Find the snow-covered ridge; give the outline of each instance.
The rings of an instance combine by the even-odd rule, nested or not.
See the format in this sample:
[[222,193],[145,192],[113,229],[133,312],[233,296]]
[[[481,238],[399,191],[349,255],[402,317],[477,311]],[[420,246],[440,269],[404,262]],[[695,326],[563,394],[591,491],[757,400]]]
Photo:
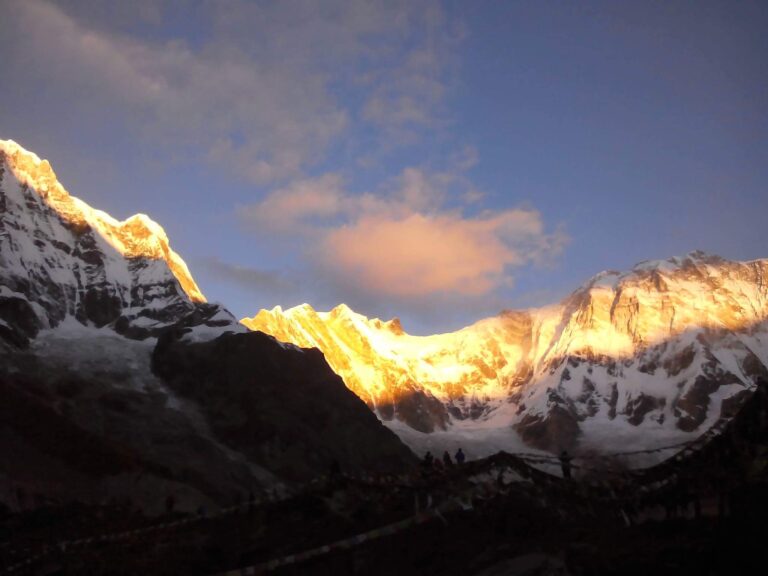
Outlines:
[[[205,302],[182,260],[170,249],[164,229],[142,214],[120,222],[67,194],[47,162],[7,140],[0,145],[0,397],[5,408],[0,437],[0,450],[9,464],[1,471],[6,484],[22,486],[51,502],[97,502],[112,498],[130,498],[132,504],[160,511],[167,493],[188,507],[229,503],[233,494],[325,472],[332,460],[349,470],[400,471],[413,457],[340,382],[317,352],[305,353],[270,337],[249,332],[221,305]],[[0,493],[0,503],[24,507],[23,499]]]
[[0,152],[4,153],[7,163],[17,180],[36,192],[41,199],[64,219],[74,225],[88,225],[99,233],[118,253],[127,258],[151,258],[165,261],[189,298],[194,302],[205,302],[206,300],[191,275],[186,264],[179,255],[170,248],[168,237],[162,227],[144,214],[137,214],[123,221],[118,221],[105,212],[91,208],[88,204],[70,195],[58,180],[49,162],[41,159],[34,153],[27,150],[12,140],[0,140]]
[[84,326],[111,329],[129,338],[139,339],[155,336],[170,326],[197,327],[196,337],[240,329],[232,316],[218,305],[207,303],[181,257],[171,249],[168,238],[161,226],[142,213],[120,221],[69,194],[59,182],[49,163],[11,141],[0,141],[0,311],[0,350],[6,345],[25,349],[41,330],[51,329],[73,320]]
[[[683,257],[640,263],[627,272],[608,271],[597,274],[560,303],[536,309],[510,311],[480,321],[456,332],[429,336],[412,336],[404,332],[397,320],[387,322],[368,318],[341,304],[329,312],[316,312],[308,303],[285,310],[278,306],[241,321],[247,326],[273,334],[278,338],[306,347],[321,347],[333,367],[342,375],[346,372],[352,388],[369,402],[392,384],[380,374],[368,374],[372,358],[407,368],[411,379],[436,397],[451,400],[450,390],[471,381],[474,396],[496,399],[505,398],[509,391],[509,375],[483,376],[495,372],[491,367],[502,364],[507,369],[518,364],[524,356],[535,366],[550,363],[575,352],[620,359],[632,357],[638,349],[659,344],[686,331],[707,328],[743,329],[768,319],[768,299],[763,278],[768,271],[768,260],[733,262],[699,252],[693,252]],[[366,366],[352,365],[352,357],[361,358]]]
[[592,443],[608,449],[611,441],[644,447],[655,438],[659,443],[707,428],[742,394],[752,389],[757,378],[768,376],[768,259],[737,263],[697,251],[682,257],[640,263],[627,272],[603,272],[590,279],[560,303],[543,308],[505,312],[452,333],[421,337],[407,335],[397,321],[385,322],[360,315],[343,305],[328,312],[316,312],[307,304],[283,311],[278,307],[241,320],[247,326],[300,346],[321,348],[331,366],[355,392],[405,439],[417,433],[461,434],[463,439],[497,429],[502,437],[513,425],[530,444],[549,447],[569,444],[580,436],[585,446]]

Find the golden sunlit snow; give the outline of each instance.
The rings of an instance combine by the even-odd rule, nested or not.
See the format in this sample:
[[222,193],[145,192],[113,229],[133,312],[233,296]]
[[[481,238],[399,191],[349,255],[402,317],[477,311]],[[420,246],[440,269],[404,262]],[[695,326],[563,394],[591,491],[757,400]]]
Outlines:
[[97,230],[116,251],[127,258],[147,258],[165,260],[187,295],[194,303],[207,301],[195,282],[182,258],[170,248],[168,238],[162,227],[145,215],[137,214],[123,221],[118,221],[105,212],[93,209],[84,202],[70,195],[58,181],[54,172],[47,160],[42,160],[35,154],[26,150],[12,140],[0,140],[0,148],[5,154],[11,169],[18,180],[36,190],[40,197],[67,222],[74,226],[89,226]]
[[255,316],[241,321],[251,329],[264,331],[279,339],[304,347],[318,347],[348,387],[374,407],[389,404],[417,388],[446,403],[462,398],[501,403],[526,382],[545,379],[566,356],[622,359],[693,330],[725,328],[742,332],[768,318],[768,295],[762,279],[768,274],[768,260],[743,263],[730,262],[696,252],[686,258],[640,264],[627,274],[601,273],[558,305],[537,309],[504,313],[452,333],[421,337],[405,334],[397,320],[386,322],[367,318],[342,305],[327,313],[317,312],[307,304],[283,311],[280,307],[261,311]]

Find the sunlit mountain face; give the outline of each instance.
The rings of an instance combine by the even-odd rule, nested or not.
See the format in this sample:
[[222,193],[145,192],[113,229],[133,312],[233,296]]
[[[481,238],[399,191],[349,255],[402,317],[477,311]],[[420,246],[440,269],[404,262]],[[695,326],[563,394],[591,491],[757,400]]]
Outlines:
[[[734,262],[696,251],[683,257],[641,263],[628,272],[602,272],[560,302],[544,308],[503,312],[453,333],[422,337],[408,335],[398,320],[369,319],[342,305],[329,312],[316,312],[308,304],[284,311],[278,307],[242,321],[243,325],[299,347],[320,349],[331,368],[374,413],[416,451],[464,446],[471,456],[520,449],[611,451],[659,446],[696,436],[736,408],[761,376],[768,376],[768,295],[765,281],[768,261]],[[35,360],[39,378],[49,379],[54,374],[121,379],[119,385],[173,394],[150,364],[159,337],[175,330],[189,343],[212,340],[226,333],[247,332],[224,308],[207,303],[183,261],[171,248],[162,227],[141,214],[121,222],[67,194],[48,163],[9,140],[0,144],[0,259],[0,347],[6,366]],[[183,382],[184,393],[192,393],[184,352],[169,345],[162,349],[179,362],[157,360],[166,381]],[[232,382],[240,386],[252,369],[233,356]],[[210,402],[206,388],[191,400]],[[207,379],[219,379],[219,367]]]
[[372,409],[416,449],[438,448],[468,441],[478,453],[525,445],[546,449],[614,450],[657,446],[704,432],[721,416],[728,415],[751,390],[757,377],[768,374],[768,260],[733,262],[697,251],[684,257],[640,263],[628,272],[601,272],[558,304],[543,308],[504,312],[453,333],[422,337],[407,335],[396,318],[387,322],[367,318],[342,305],[329,312],[316,312],[308,304],[286,310],[277,307],[241,321],[247,326],[300,346],[321,348],[331,366]]
[[[197,310],[217,314],[215,307],[205,307],[206,301],[181,257],[170,248],[169,241],[162,227],[143,214],[135,215],[121,222],[70,195],[58,181],[49,163],[11,141],[0,141],[0,165],[3,171],[0,181],[3,191],[0,207],[0,281],[5,308],[15,308],[15,330],[17,339],[34,337],[39,330],[54,328],[70,317],[85,325],[112,326],[122,333],[150,334]],[[219,320],[231,322],[224,313]]]
[[[109,246],[126,259],[146,258],[165,262],[191,301],[198,302],[206,301],[192,277],[185,262],[170,248],[168,238],[162,227],[144,214],[137,214],[121,222],[116,220],[104,212],[92,208],[77,198],[71,196],[59,182],[49,162],[26,150],[13,141],[0,141],[0,151],[20,186],[9,186],[4,212],[13,208],[13,202],[23,202],[29,210],[31,204],[40,203],[39,217],[51,219],[54,214],[69,230],[84,232],[86,228],[92,228]],[[51,221],[51,229],[55,226]]]

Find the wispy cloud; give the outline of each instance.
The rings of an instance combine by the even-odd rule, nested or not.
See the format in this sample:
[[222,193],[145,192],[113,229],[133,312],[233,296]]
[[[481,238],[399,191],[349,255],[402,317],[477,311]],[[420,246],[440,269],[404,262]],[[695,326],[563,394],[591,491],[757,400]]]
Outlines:
[[335,217],[345,211],[346,194],[343,189],[343,183],[341,175],[330,173],[317,178],[297,180],[286,187],[274,191],[259,203],[240,207],[238,211],[241,219],[245,220],[253,231],[264,233],[284,233],[292,235],[303,235],[312,231],[313,227],[324,220]]
[[[303,171],[323,158],[329,147],[348,131],[352,119],[364,116],[377,124],[383,139],[383,125],[422,127],[443,93],[442,54],[428,47],[439,44],[442,32],[430,23],[442,14],[437,3],[362,0],[251,2],[240,0],[192,4],[206,28],[195,43],[179,39],[157,40],[126,25],[127,12],[114,6],[123,4],[93,0],[93,10],[65,0],[9,0],[0,4],[3,54],[16,53],[18,82],[26,75],[45,76],[55,89],[87,109],[107,111],[119,116],[151,146],[160,143],[181,153],[195,154],[260,185],[302,176]],[[133,18],[158,25],[173,12],[167,8],[179,3],[142,0]],[[360,69],[364,67],[372,81],[359,83]],[[429,24],[431,31],[422,38],[421,31]]]
[[210,257],[199,261],[200,266],[207,269],[212,274],[230,283],[235,284],[248,291],[254,293],[275,295],[279,294],[288,295],[293,294],[296,289],[295,283],[286,277],[284,273],[273,270],[264,270],[228,262],[215,257]]
[[444,13],[437,4],[424,4],[424,9],[419,15],[418,29],[419,35],[416,41],[406,37],[401,39],[401,44],[407,47],[385,65],[367,72],[362,80],[369,88],[362,111],[362,117],[385,133],[388,141],[406,142],[417,138],[418,130],[427,129],[433,130],[448,122],[445,107],[445,97],[450,85],[454,60],[450,56],[462,38],[462,29],[455,24],[447,22]]

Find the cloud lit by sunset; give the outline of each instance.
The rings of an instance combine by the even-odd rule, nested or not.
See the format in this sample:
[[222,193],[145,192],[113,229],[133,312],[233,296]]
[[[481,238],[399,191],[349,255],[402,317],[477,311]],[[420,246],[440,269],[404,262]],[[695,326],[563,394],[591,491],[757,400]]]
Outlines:
[[662,258],[699,248],[737,259],[759,258],[768,239],[759,215],[766,211],[763,147],[766,81],[758,55],[766,53],[760,7],[741,6],[729,15],[732,27],[720,25],[719,9],[694,11],[624,3],[594,11],[557,3],[449,4],[438,0],[229,2],[10,0],[0,3],[0,74],[5,89],[0,114],[0,138],[13,138],[33,150],[45,151],[66,186],[119,219],[140,211],[163,223],[209,298],[228,302],[238,317],[279,304],[287,307],[306,302],[325,310],[343,301],[371,316],[403,316],[405,322],[425,331],[455,328],[501,309],[555,302],[596,270],[621,269],[646,258]]
[[[529,263],[541,264],[556,257],[567,243],[567,235],[561,230],[547,232],[540,213],[533,209],[518,208],[494,212],[485,211],[473,216],[465,215],[466,205],[477,203],[466,200],[466,194],[455,194],[468,184],[459,172],[430,173],[417,168],[407,168],[391,183],[390,188],[376,193],[353,194],[345,190],[343,180],[336,174],[326,174],[314,180],[303,180],[272,193],[258,204],[241,207],[240,214],[246,225],[262,235],[282,235],[304,240],[302,248],[307,259],[316,260],[343,277],[345,281],[371,293],[404,297],[446,293],[468,296],[481,296],[504,285],[512,285],[514,269]],[[459,199],[449,205],[452,191]]]
[[556,253],[562,248],[564,236],[550,237],[543,233],[539,214],[533,211],[511,210],[487,217],[467,218],[451,213],[429,216],[415,213],[401,219],[366,216],[347,226],[331,231],[324,240],[322,251],[326,264],[338,270],[350,279],[357,279],[366,289],[383,294],[408,296],[447,292],[471,296],[482,295],[512,280],[511,269]]

